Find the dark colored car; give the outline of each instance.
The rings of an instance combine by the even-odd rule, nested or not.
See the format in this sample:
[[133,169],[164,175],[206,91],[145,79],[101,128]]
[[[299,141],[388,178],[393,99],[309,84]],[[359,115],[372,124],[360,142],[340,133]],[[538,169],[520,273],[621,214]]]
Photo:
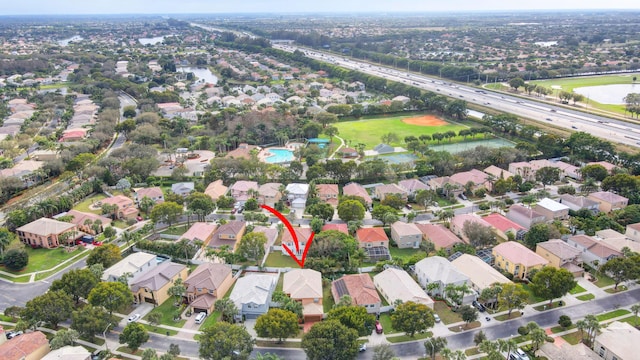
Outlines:
[[486,310],[485,306],[476,301],[473,301],[472,304],[475,307],[481,312],[485,312]]

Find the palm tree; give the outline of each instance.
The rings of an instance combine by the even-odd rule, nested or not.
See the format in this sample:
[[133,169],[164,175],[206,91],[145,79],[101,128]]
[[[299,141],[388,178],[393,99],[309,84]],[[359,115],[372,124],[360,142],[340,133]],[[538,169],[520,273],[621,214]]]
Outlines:
[[640,304],[634,304],[636,305],[632,305],[630,309],[634,314],[635,318],[634,320],[634,324],[637,328],[638,324],[638,314],[640,311]]
[[580,191],[585,194],[597,191],[599,187],[596,180],[592,178],[588,177],[580,187]]
[[446,360],[465,360],[467,359],[466,355],[463,351],[459,350],[453,351],[447,348],[444,348],[440,353],[441,357]]
[[444,222],[446,227],[449,227],[449,222],[454,216],[455,215],[453,210],[449,209],[445,210],[441,210],[437,215],[439,220],[443,221]]
[[500,350],[500,351],[507,352],[507,357],[505,358],[509,359],[512,351],[516,350],[518,346],[517,342],[513,339],[509,338],[511,339],[497,339],[498,343]]
[[580,320],[575,323],[576,327],[580,332],[581,336],[581,342],[584,342],[584,333],[586,329],[587,331],[588,326],[586,321],[584,320]]

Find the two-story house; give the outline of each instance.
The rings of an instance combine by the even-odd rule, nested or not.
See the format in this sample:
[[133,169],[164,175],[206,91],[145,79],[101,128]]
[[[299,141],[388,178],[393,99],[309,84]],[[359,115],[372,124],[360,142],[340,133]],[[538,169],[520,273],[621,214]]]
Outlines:
[[133,200],[125,196],[121,195],[117,195],[115,196],[106,198],[101,201],[102,206],[106,204],[114,206],[114,210],[111,214],[114,218],[119,219],[128,220],[135,219],[138,214],[138,211]]
[[595,192],[588,195],[588,198],[599,203],[599,210],[602,212],[608,213],[614,210],[622,209],[626,207],[628,203],[628,198],[622,196],[608,191],[601,191],[599,192]]
[[638,358],[637,344],[640,343],[640,331],[630,324],[625,322],[614,321],[601,329],[601,333],[595,337],[593,349],[603,360],[633,360]]
[[333,206],[334,208],[338,206],[339,189],[337,184],[316,184],[317,191],[317,195],[321,202],[327,203]]
[[428,186],[422,182],[416,179],[405,179],[407,180],[402,180],[398,182],[398,186],[404,190],[410,195],[414,195],[418,192],[424,190],[428,190],[430,186]]
[[116,263],[110,267],[104,270],[101,279],[105,281],[115,282],[124,277],[129,283],[133,277],[154,267],[158,264],[156,257],[156,255],[143,252],[134,252]]
[[406,223],[399,221],[395,221],[391,226],[391,236],[394,241],[399,248],[412,248],[416,249],[419,248],[422,241],[422,232],[415,224],[411,223]]
[[207,246],[214,249],[219,249],[226,244],[231,250],[235,251],[238,243],[244,234],[246,230],[246,222],[244,221],[232,220],[218,227],[212,236]]
[[373,228],[361,228],[356,231],[356,235],[355,237],[358,242],[359,247],[365,250],[369,259],[376,261],[390,259],[389,244],[389,239],[384,230],[378,226]]
[[64,222],[47,218],[41,218],[15,229],[16,233],[22,242],[34,248],[40,247],[45,248],[54,248],[66,243],[72,243],[80,234],[76,225],[72,223]]
[[230,188],[230,194],[236,202],[243,203],[250,198],[258,195],[259,188],[258,183],[254,181],[249,181],[241,180],[235,182]]
[[506,213],[506,217],[511,220],[520,225],[526,229],[530,229],[532,225],[539,223],[546,222],[546,216],[538,212],[533,209],[525,207],[519,204],[515,204],[510,207],[508,212]]
[[279,202],[282,197],[282,193],[280,189],[282,185],[281,183],[276,183],[272,182],[270,183],[266,183],[259,186],[258,191],[258,203],[261,205],[265,205],[269,206],[274,207],[277,202]]
[[575,235],[567,238],[567,243],[582,252],[582,258],[583,262],[594,268],[596,268],[603,265],[610,260],[616,257],[621,257],[622,253],[597,240],[590,236],[586,235]]
[[152,187],[148,188],[140,188],[134,192],[134,200],[139,207],[142,199],[146,197],[152,200],[155,204],[159,204],[164,202],[164,195],[162,189],[159,187]]
[[129,282],[131,290],[137,303],[142,303],[144,302],[159,305],[165,302],[170,296],[167,290],[173,286],[175,281],[179,278],[183,280],[187,278],[188,269],[185,265],[174,263],[170,261],[166,261],[133,277]]
[[205,190],[204,193],[210,197],[213,201],[217,201],[220,197],[225,195],[228,191],[228,187],[223,184],[222,180],[219,179],[210,183]]
[[579,277],[583,275],[584,271],[581,264],[583,263],[580,250],[559,239],[552,239],[547,241],[538,243],[536,246],[536,253],[548,261],[548,265],[557,268],[563,268],[574,274],[574,277]]
[[559,220],[564,220],[569,218],[569,212],[570,208],[565,204],[563,204],[548,198],[543,198],[534,206],[534,210],[539,213],[544,215],[548,221]]
[[634,241],[639,242],[640,242],[640,223],[633,223],[635,224],[631,224],[627,225],[625,235]]
[[504,240],[509,240],[509,233],[513,234],[513,238],[519,238],[524,236],[525,229],[520,225],[510,220],[504,216],[498,213],[492,213],[482,218],[485,222],[489,223],[497,236]]
[[599,203],[583,196],[576,196],[569,194],[563,194],[559,196],[558,202],[569,207],[570,210],[577,211],[584,209],[590,210],[593,214],[599,212]]
[[455,244],[464,243],[460,239],[447,228],[441,224],[423,224],[417,223],[415,224],[418,228],[423,234],[423,239],[433,244],[436,251],[443,249],[449,253]]
[[[432,296],[446,297],[445,288],[449,285],[456,286],[471,285],[469,278],[458,270],[445,258],[438,256],[432,256],[421,260],[415,264],[414,270],[418,283]],[[465,294],[462,303],[467,304],[476,299],[474,294]]]
[[324,311],[322,303],[323,299],[322,280],[322,276],[320,272],[310,269],[295,269],[287,272],[283,276],[283,292],[293,299],[301,303],[303,307],[303,318],[305,322],[322,321]]
[[376,314],[380,312],[381,300],[374,284],[371,278],[368,274],[354,274],[350,275],[345,275],[331,283],[331,292],[335,303],[338,303],[344,295],[350,296],[353,305],[362,306],[370,313]]
[[366,189],[361,185],[357,183],[354,182],[347,184],[343,187],[343,196],[357,196],[363,198],[367,207],[371,207],[372,203],[372,200]]
[[261,315],[265,314],[269,309],[273,292],[278,282],[278,274],[262,273],[251,273],[238,279],[230,295],[230,298],[239,310],[237,320],[248,319],[255,319]]
[[285,246],[294,254],[295,254],[298,259],[302,258],[306,244],[312,233],[312,230],[309,228],[293,227],[294,231],[296,235],[298,242],[298,248],[296,251],[296,246],[293,237],[289,231],[284,231],[282,235],[281,244],[283,245],[281,250],[283,255],[289,255],[285,248]]
[[450,228],[453,233],[458,236],[467,243],[470,243],[469,239],[464,231],[464,225],[468,222],[477,223],[484,227],[491,228],[491,225],[485,221],[479,216],[474,214],[458,214],[452,218],[450,224]]
[[184,281],[187,301],[194,312],[204,312],[208,314],[213,313],[215,301],[224,297],[227,292],[232,286],[234,281],[230,265],[215,263],[203,263],[196,268]]
[[204,246],[208,245],[212,238],[217,228],[217,225],[213,223],[199,222],[195,222],[180,238],[179,240],[186,240],[192,243],[195,241],[200,241]]
[[407,191],[406,191],[396,184],[385,184],[374,187],[374,193],[375,197],[381,201],[383,201],[387,196],[391,194],[399,196],[402,199],[406,201],[408,195]]
[[495,266],[500,269],[511,274],[516,278],[525,279],[532,270],[539,270],[548,264],[548,260],[547,260],[518,242],[514,241],[508,241],[495,246],[492,251],[495,259]]
[[300,209],[304,209],[306,206],[306,200],[308,195],[309,189],[309,185],[300,183],[291,183],[286,186],[286,190],[289,203],[292,208]]

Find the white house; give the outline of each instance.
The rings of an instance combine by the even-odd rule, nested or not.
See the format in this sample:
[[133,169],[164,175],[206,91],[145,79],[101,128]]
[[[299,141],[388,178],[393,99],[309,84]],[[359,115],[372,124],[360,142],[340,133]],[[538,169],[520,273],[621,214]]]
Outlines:
[[427,294],[413,279],[406,271],[394,268],[389,268],[374,276],[373,280],[376,287],[389,304],[393,304],[398,300],[405,302],[411,301],[417,303],[424,304],[433,309],[434,302]]
[[[445,258],[438,256],[433,256],[421,260],[415,264],[415,274],[420,285],[427,290],[430,295],[435,295],[444,296],[444,290],[447,285],[461,286],[465,284],[470,285],[470,281],[468,277],[458,270]],[[475,295],[467,295],[463,300],[464,304],[469,303],[475,299]],[[430,284],[437,284],[437,287]]]
[[286,190],[288,194],[287,196],[292,208],[296,208],[301,209],[305,208],[306,204],[306,201],[309,189],[309,185],[300,183],[291,183],[286,186]]
[[239,311],[238,317],[248,319],[254,319],[268,311],[272,294],[278,281],[278,274],[273,274],[262,273],[260,274],[249,274],[238,279],[229,297],[234,303]]

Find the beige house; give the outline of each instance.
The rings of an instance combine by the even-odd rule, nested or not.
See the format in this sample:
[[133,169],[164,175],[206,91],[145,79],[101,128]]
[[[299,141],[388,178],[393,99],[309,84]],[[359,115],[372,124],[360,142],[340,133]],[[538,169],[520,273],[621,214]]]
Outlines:
[[464,189],[468,183],[474,184],[471,187],[471,191],[475,191],[482,188],[486,189],[490,192],[492,188],[492,184],[489,180],[489,175],[481,171],[476,169],[472,169],[472,170],[461,172],[451,175],[449,181],[460,189]]
[[253,197],[253,194],[257,195],[259,187],[257,182],[251,181],[239,180],[233,184],[230,188],[230,194],[236,201],[241,202],[246,202],[249,198]]
[[628,198],[606,191],[602,191],[600,192],[595,192],[588,195],[588,199],[590,199],[599,203],[599,211],[608,213],[614,210],[622,209],[626,207],[628,203]]
[[454,267],[469,278],[472,288],[479,293],[486,288],[488,288],[495,283],[504,284],[512,282],[508,279],[497,270],[476,256],[468,254],[462,254],[461,256],[451,262]]
[[352,301],[352,304],[365,307],[368,313],[379,313],[381,304],[381,300],[374,284],[371,278],[368,274],[354,274],[352,275],[345,275],[339,279],[332,282],[331,289],[332,294],[335,303],[338,303],[342,297],[346,295],[351,297]]
[[258,188],[258,204],[265,205],[273,207],[276,203],[280,201],[282,197],[282,192],[280,191],[281,183],[265,183]]
[[117,205],[117,210],[113,213],[117,219],[124,219],[126,220],[135,219],[138,214],[138,211],[135,205],[133,200],[125,196],[121,195],[118,195],[101,200],[101,204]]
[[548,241],[539,243],[536,246],[536,253],[542,257],[549,261],[548,265],[556,268],[563,268],[574,274],[574,277],[578,277],[583,275],[584,271],[581,264],[583,263],[580,250],[576,249],[560,239],[552,239]]
[[420,229],[423,234],[423,239],[434,244],[435,250],[445,249],[448,253],[452,249],[454,245],[460,243],[464,243],[460,239],[447,228],[441,224],[422,224],[416,223],[415,225]]
[[491,225],[485,221],[479,216],[474,214],[460,214],[453,217],[450,223],[450,228],[453,233],[462,239],[465,243],[470,243],[468,238],[464,232],[464,224],[468,222],[477,223],[484,227],[488,227],[491,228]]
[[398,300],[405,302],[411,301],[417,303],[426,305],[433,310],[434,302],[420,286],[413,279],[406,271],[394,268],[389,268],[374,276],[373,281],[376,287],[389,304],[393,304]]
[[201,241],[204,246],[208,245],[212,238],[217,228],[217,224],[202,222],[196,222],[180,237],[179,241],[184,239],[190,242]]
[[155,204],[159,204],[164,202],[164,195],[162,189],[159,187],[151,187],[149,188],[140,188],[134,192],[134,198],[135,202],[139,205],[143,198],[147,197],[152,200]]
[[534,205],[534,210],[539,213],[544,215],[548,221],[559,220],[564,220],[569,218],[569,212],[570,208],[566,205],[550,199],[548,198],[544,198]]
[[[22,242],[34,248],[38,247],[49,248],[54,248],[60,246],[62,242],[72,243],[80,234],[76,225],[72,223],[63,222],[47,218],[41,218],[22,226],[16,229],[16,233]],[[67,237],[66,241],[63,237]]]
[[200,265],[188,276],[184,282],[186,288],[187,300],[194,312],[202,312],[209,313],[213,312],[215,301],[223,297],[231,287],[234,281],[231,268],[230,266],[224,264],[214,263],[205,263]]
[[394,241],[399,248],[412,248],[416,249],[419,248],[422,241],[422,232],[415,224],[411,223],[406,223],[399,221],[395,221],[391,226],[391,236]]
[[185,265],[174,263],[170,261],[166,261],[134,277],[130,282],[130,287],[133,293],[135,301],[139,303],[147,302],[155,305],[159,305],[163,303],[169,298],[168,289],[172,287],[175,281],[179,278],[183,280],[187,278],[188,269]]
[[335,208],[338,204],[339,189],[337,184],[316,184],[317,191],[317,195],[321,202],[327,203],[331,205]]
[[303,307],[303,317],[305,322],[310,321],[310,322],[322,320],[324,312],[322,302],[323,298],[322,281],[322,276],[320,272],[310,269],[296,269],[285,273],[283,277],[283,292],[293,299],[301,303]]
[[593,349],[602,359],[609,360],[634,360],[638,358],[638,353],[637,346],[640,342],[640,331],[629,324],[624,322],[614,321],[607,326],[601,329],[601,333],[595,339]]
[[353,182],[348,184],[343,187],[343,196],[357,196],[363,198],[367,206],[371,206],[372,200],[366,189],[361,185]]
[[507,170],[498,167],[494,165],[491,165],[483,170],[483,172],[487,174],[491,177],[496,180],[503,179],[505,180],[513,176],[515,174],[513,174]]
[[216,249],[218,249],[225,245],[229,246],[231,250],[235,251],[238,243],[244,234],[246,229],[246,221],[240,221],[232,220],[223,225],[219,226],[212,236],[211,240],[209,242],[207,246]]
[[627,225],[625,235],[633,240],[633,241],[640,242],[640,223],[633,223],[635,224],[631,224]]
[[70,223],[76,224],[79,230],[88,234],[96,235],[96,231],[94,229],[92,225],[95,224],[100,224],[100,227],[98,233],[102,233],[103,229],[111,225],[112,221],[111,219],[103,216],[92,213],[87,213],[78,211],[73,209],[68,211],[65,215],[74,216]]
[[495,246],[492,251],[495,259],[495,266],[500,269],[511,274],[516,278],[525,279],[532,270],[539,270],[543,267],[548,264],[548,260],[530,250],[518,242],[514,241],[508,241]]
[[50,352],[49,342],[44,334],[40,331],[36,331],[23,334],[1,344],[0,347],[0,359],[5,360],[40,360],[47,354]]
[[219,198],[227,193],[228,189],[223,183],[222,180],[217,180],[210,183],[205,190],[204,193],[210,197],[213,201],[217,201]]
[[381,185],[374,187],[374,193],[375,197],[379,199],[380,201],[384,200],[387,195],[393,194],[397,195],[401,198],[406,201],[408,193],[403,189],[396,184],[384,184],[386,185]]

